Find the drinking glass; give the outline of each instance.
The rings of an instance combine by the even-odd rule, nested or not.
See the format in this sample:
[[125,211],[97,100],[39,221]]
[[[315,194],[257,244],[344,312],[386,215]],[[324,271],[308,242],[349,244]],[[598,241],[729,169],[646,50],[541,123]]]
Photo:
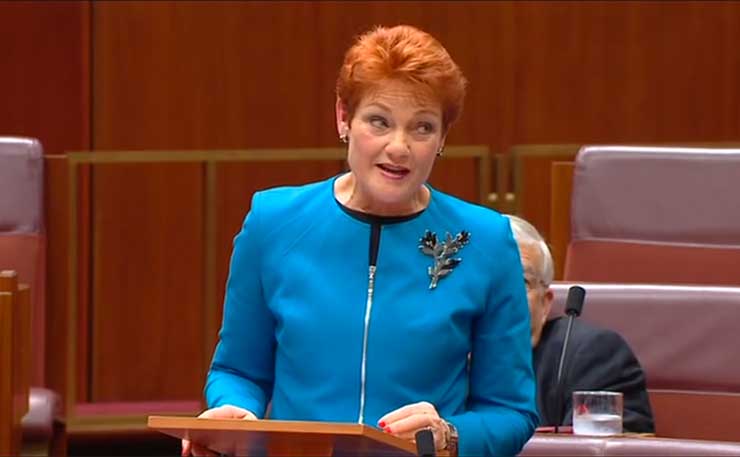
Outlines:
[[604,436],[621,434],[623,430],[623,394],[619,392],[597,391],[574,391],[573,396],[573,433],[579,435]]

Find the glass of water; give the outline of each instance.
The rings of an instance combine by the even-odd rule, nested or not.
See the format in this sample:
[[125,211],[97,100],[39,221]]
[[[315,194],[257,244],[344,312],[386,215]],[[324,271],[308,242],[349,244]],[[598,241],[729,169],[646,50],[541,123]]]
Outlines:
[[604,436],[621,434],[623,430],[623,394],[619,392],[595,391],[574,391],[573,396],[573,433],[579,435]]

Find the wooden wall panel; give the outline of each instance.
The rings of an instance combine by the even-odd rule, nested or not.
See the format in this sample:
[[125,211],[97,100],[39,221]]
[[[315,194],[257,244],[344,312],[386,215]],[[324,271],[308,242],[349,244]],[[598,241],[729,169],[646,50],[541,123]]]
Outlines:
[[523,7],[515,9],[516,63],[513,69],[518,75],[516,86],[510,88],[516,109],[510,143],[560,143],[723,140],[740,136],[738,124],[728,120],[740,110],[737,85],[728,82],[736,80],[740,72],[740,58],[728,45],[740,39],[740,5],[724,2],[588,2],[579,4],[566,2],[527,2]]
[[94,143],[96,148],[224,148],[318,146],[337,145],[333,119],[333,87],[342,55],[354,36],[376,24],[410,23],[430,31],[445,44],[470,79],[468,103],[460,123],[453,129],[448,144],[488,144],[494,152],[507,150],[512,144],[656,141],[718,141],[739,138],[740,93],[735,83],[740,77],[740,56],[731,47],[740,40],[740,4],[724,2],[323,2],[146,2],[95,2]]
[[90,401],[190,400],[199,398],[205,374],[203,347],[204,329],[203,290],[203,233],[202,166],[198,164],[136,165],[95,165],[93,172],[93,261],[90,344],[91,358],[89,370]]
[[538,156],[521,157],[522,165],[522,172],[519,180],[523,185],[517,186],[516,195],[519,201],[517,214],[532,223],[549,242],[550,224],[550,213],[551,163],[558,158]]
[[90,213],[90,170],[88,165],[79,166],[77,173],[77,199],[78,203],[77,224],[77,271],[76,286],[78,290],[76,339],[74,346],[76,361],[74,376],[75,386],[68,385],[72,375],[72,367],[68,364],[67,351],[71,344],[69,331],[71,324],[69,317],[69,261],[71,253],[69,242],[70,212],[69,185],[69,169],[66,155],[46,155],[44,163],[44,194],[47,237],[46,330],[46,381],[45,385],[61,395],[66,409],[68,389],[75,389],[74,397],[81,401],[89,401],[88,384],[90,312],[89,308],[90,270],[90,244],[91,236]]
[[88,165],[79,165],[77,173],[77,199],[78,203],[77,224],[77,271],[76,286],[78,290],[76,339],[74,348],[77,362],[74,375],[74,387],[68,384],[72,374],[72,367],[68,364],[67,351],[71,344],[69,331],[71,327],[69,317],[69,270],[70,248],[69,243],[70,201],[68,197],[69,173],[67,155],[46,155],[44,162],[44,193],[47,242],[46,322],[45,385],[61,395],[66,409],[66,404],[68,389],[74,389],[76,399],[83,401],[89,400],[88,385],[89,346],[90,253],[91,228],[90,221],[90,170]]
[[[316,118],[320,101],[315,66],[320,57],[315,41],[307,38],[316,34],[313,8],[309,2],[138,2],[113,1],[94,4],[94,143],[95,149],[211,149],[226,148],[315,146],[319,139]],[[334,102],[331,98],[325,101],[328,106]]]
[[550,223],[551,203],[551,171],[553,163],[557,161],[573,161],[582,145],[575,144],[515,146],[511,149],[509,156],[513,161],[516,204],[516,214],[532,223],[547,241],[551,241],[550,237],[551,231]]
[[45,212],[47,235],[47,268],[46,299],[47,303],[46,326],[47,353],[46,362],[47,385],[62,395],[67,392],[67,359],[66,355],[68,334],[67,301],[68,259],[69,253],[67,244],[69,221],[68,200],[66,196],[68,182],[66,157],[59,155],[47,155],[44,162],[45,174],[44,188],[45,192]]
[[430,176],[429,182],[435,189],[446,192],[468,201],[476,203],[480,203],[479,189],[480,181],[478,174],[478,160],[471,158],[444,158],[437,160]]
[[559,281],[563,278],[565,259],[571,235],[571,200],[573,184],[574,162],[553,162],[551,166],[551,193],[550,216],[550,230],[549,245],[553,257],[554,269],[554,278]]
[[89,149],[90,126],[89,121],[89,87],[90,5],[88,1],[0,1],[0,55],[2,59],[2,70],[0,74],[0,99],[2,103],[0,110],[0,135],[18,135],[39,138],[47,154],[57,154],[70,150]]

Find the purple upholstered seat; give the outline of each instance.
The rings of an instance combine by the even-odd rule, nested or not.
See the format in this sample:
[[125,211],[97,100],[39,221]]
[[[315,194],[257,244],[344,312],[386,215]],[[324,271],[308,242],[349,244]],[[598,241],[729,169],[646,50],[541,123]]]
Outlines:
[[740,285],[740,178],[740,149],[627,146],[584,146],[576,157],[571,206],[571,239],[568,249],[564,276],[565,280],[634,283]]

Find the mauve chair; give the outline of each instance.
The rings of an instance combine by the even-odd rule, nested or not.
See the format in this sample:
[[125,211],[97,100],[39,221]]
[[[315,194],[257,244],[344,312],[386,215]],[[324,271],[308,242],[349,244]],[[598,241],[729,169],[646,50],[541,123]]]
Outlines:
[[45,314],[46,240],[44,222],[43,183],[44,179],[43,160],[43,148],[39,141],[31,138],[0,136],[0,269],[11,269],[18,272],[19,281],[30,286],[32,307],[32,336],[31,387],[29,401],[29,412],[23,419],[23,447],[29,452],[36,452],[41,449],[46,453],[66,453],[63,423],[61,419],[61,400],[58,394],[43,387],[45,383],[44,365],[45,361]]
[[613,146],[585,146],[580,149],[575,162],[571,208],[571,239],[567,251],[564,280],[633,283],[740,285],[740,149],[684,147]]

